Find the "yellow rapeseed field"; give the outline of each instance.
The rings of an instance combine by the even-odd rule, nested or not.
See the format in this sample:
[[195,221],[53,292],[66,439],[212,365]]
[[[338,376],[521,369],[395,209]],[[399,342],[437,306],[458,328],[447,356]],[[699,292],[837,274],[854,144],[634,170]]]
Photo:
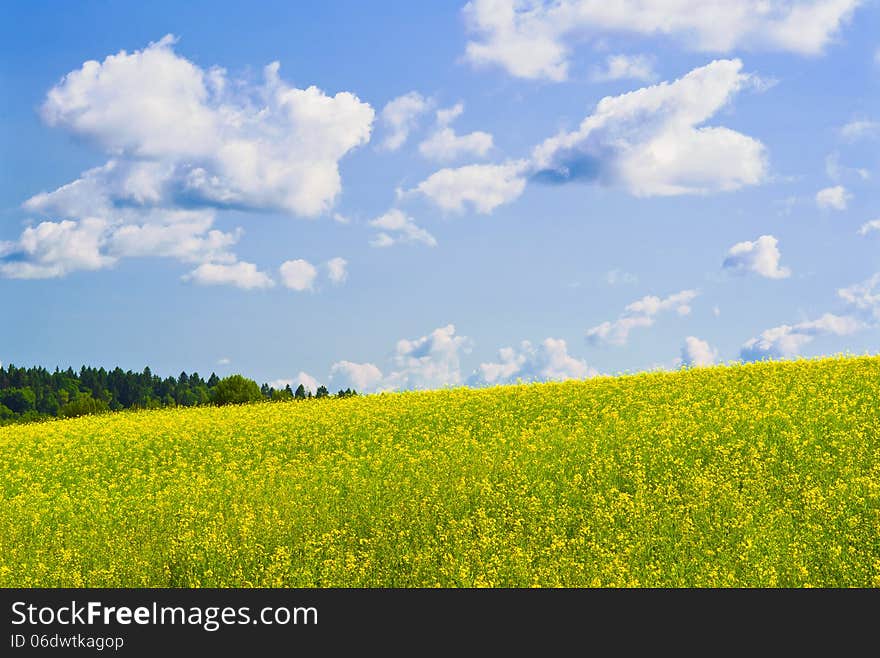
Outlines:
[[130,412],[0,428],[0,586],[9,587],[454,586],[880,587],[880,357],[839,358],[729,366],[565,382],[225,407]]

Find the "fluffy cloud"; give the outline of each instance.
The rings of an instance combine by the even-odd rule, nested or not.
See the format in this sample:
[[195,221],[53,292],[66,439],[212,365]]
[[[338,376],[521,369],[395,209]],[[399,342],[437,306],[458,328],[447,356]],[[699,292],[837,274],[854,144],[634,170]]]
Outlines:
[[842,138],[847,141],[854,142],[875,137],[880,136],[880,122],[862,119],[851,121],[841,127],[839,131]]
[[[38,194],[23,204],[26,209],[59,221],[56,229],[45,229],[45,240],[58,239],[59,247],[28,252],[26,242],[32,238],[22,234],[13,259],[0,266],[7,276],[28,271],[46,276],[61,276],[75,269],[95,269],[112,264],[118,258],[134,256],[165,256],[188,262],[231,265],[236,257],[229,251],[241,232],[222,233],[211,228],[217,208],[242,208],[277,211],[311,217],[329,210],[341,190],[339,160],[370,139],[374,110],[347,91],[330,96],[315,87],[299,90],[281,81],[278,62],[267,65],[260,85],[229,79],[224,69],[204,69],[175,53],[173,37],[167,37],[141,50],[110,55],[100,62],[88,61],[67,75],[49,91],[40,112],[46,122],[96,143],[112,157],[105,165],[84,172],[78,179],[53,191]],[[85,259],[73,260],[64,253],[65,235],[92,235]],[[201,271],[215,273],[222,270],[207,268]],[[234,271],[245,272],[245,264]]]
[[311,391],[314,395],[320,385],[316,378],[301,370],[294,379],[277,379],[269,382],[269,386],[278,390],[282,390],[289,385],[294,392],[301,384],[307,392]]
[[413,340],[405,339],[398,341],[392,358],[393,368],[387,376],[374,364],[342,361],[332,364],[331,379],[334,387],[352,387],[361,392],[399,390],[432,389],[461,384],[460,355],[470,349],[470,340],[466,337],[457,335],[453,324],[435,329],[429,334]]
[[342,187],[337,164],[345,154],[369,140],[375,111],[348,91],[329,96],[316,87],[300,89],[288,86],[280,79],[277,61],[265,67],[263,85],[251,88],[229,84],[224,70],[216,69],[205,71],[173,51],[174,38],[166,37],[142,50],[108,56],[103,62],[89,61],[65,76],[49,93],[41,111],[49,125],[62,126],[79,135],[92,138],[112,154],[144,160],[165,170],[162,184],[191,203],[279,210],[300,215],[314,216],[328,209]]
[[588,340],[595,344],[607,343],[617,345],[622,345],[626,343],[630,332],[635,328],[652,326],[658,314],[674,310],[679,315],[688,315],[691,310],[690,303],[699,293],[695,290],[684,290],[664,298],[653,296],[647,296],[626,306],[623,314],[614,322],[606,321],[588,330],[586,335]]
[[816,337],[832,335],[837,336],[849,335],[864,328],[864,323],[851,316],[843,316],[827,313],[815,320],[807,321],[792,325],[783,325],[766,330],[757,337],[749,340],[743,345],[740,354],[743,361],[753,361],[769,358],[785,358],[800,354],[802,349]]
[[357,363],[343,360],[333,364],[330,373],[330,380],[335,390],[351,388],[359,392],[372,392],[379,388],[383,379],[383,375],[380,369],[372,363]]
[[535,347],[528,341],[523,341],[518,349],[510,347],[499,349],[497,362],[482,363],[469,383],[494,385],[514,382],[520,379],[527,381],[560,381],[570,379],[583,379],[596,376],[600,373],[583,361],[568,355],[566,342],[561,339],[547,338]]
[[778,240],[773,235],[763,235],[754,241],[744,241],[736,244],[729,249],[727,256],[723,262],[723,268],[739,272],[752,272],[767,278],[776,279],[789,277],[791,273],[789,268],[779,266],[781,255],[777,246]]
[[460,103],[453,107],[437,111],[437,128],[430,136],[419,145],[419,151],[425,157],[433,160],[446,161],[454,160],[464,155],[484,156],[493,148],[493,136],[489,133],[481,131],[476,131],[463,135],[458,135],[448,124],[463,112],[463,104]]
[[865,281],[838,290],[838,296],[848,304],[854,307],[873,320],[880,321],[880,273],[877,273]]
[[592,76],[593,81],[609,81],[627,79],[631,79],[649,82],[656,79],[657,75],[653,68],[654,64],[653,58],[643,55],[635,55],[631,56],[619,54],[608,56],[604,68],[595,70]]
[[183,277],[184,280],[191,281],[201,285],[230,285],[245,290],[269,288],[275,284],[268,275],[258,270],[256,264],[244,262],[237,262],[233,264],[204,263],[188,274]]
[[875,231],[880,231],[880,218],[872,220],[865,223],[858,229],[858,234],[863,236]]
[[412,129],[416,126],[418,118],[430,109],[432,103],[417,92],[413,91],[394,99],[386,104],[381,113],[381,118],[387,135],[382,144],[382,148],[391,151],[399,149],[406,141]]
[[451,324],[433,330],[430,334],[413,340],[403,339],[397,343],[393,359],[395,370],[385,378],[384,386],[394,389],[428,389],[461,384],[460,355],[470,349],[470,340],[463,336],[457,336],[455,326]]
[[758,184],[766,178],[766,148],[757,140],[724,127],[702,125],[728,104],[739,91],[755,83],[755,78],[743,72],[740,60],[718,60],[692,71],[674,82],[665,82],[618,96],[602,98],[592,115],[585,118],[577,130],[556,135],[536,147],[533,154],[534,179],[551,184],[582,180],[621,186],[636,196],[695,194],[734,190],[743,186]]
[[818,206],[823,209],[831,209],[841,211],[846,209],[849,201],[852,199],[852,195],[847,191],[845,187],[839,185],[820,190],[816,195],[815,199]]
[[17,242],[0,245],[0,273],[7,278],[36,279],[59,277],[78,270],[96,270],[112,266],[117,259],[102,252],[106,236],[106,224],[102,219],[90,218],[80,221],[43,222],[34,227],[26,228]]
[[462,212],[469,206],[479,213],[488,214],[500,205],[511,202],[521,195],[526,185],[525,173],[529,163],[523,159],[498,165],[490,164],[477,164],[454,168],[445,168],[437,171],[411,191],[423,194],[444,210]]
[[312,290],[317,274],[317,270],[312,264],[305,260],[300,259],[286,261],[280,266],[279,271],[282,284],[288,288],[297,291],[301,291]]
[[718,354],[716,349],[712,348],[709,343],[693,336],[687,336],[685,342],[681,349],[681,360],[683,365],[690,367],[700,367],[713,365],[717,359]]
[[468,28],[477,37],[466,45],[465,57],[475,65],[497,65],[515,77],[561,81],[568,77],[570,44],[578,39],[613,33],[671,37],[698,51],[727,52],[741,48],[786,51],[806,55],[820,54],[834,38],[859,4],[861,0],[817,0],[807,3],[794,3],[787,0],[741,0],[736,2],[695,0],[620,0],[613,2],[598,0],[472,0],[463,9]]
[[340,257],[336,257],[327,261],[325,264],[330,281],[335,285],[340,285],[346,281],[348,276],[347,267],[347,261]]
[[433,247],[437,245],[436,239],[426,230],[416,225],[413,218],[409,217],[402,211],[398,209],[392,209],[379,217],[369,222],[370,226],[383,230],[369,243],[375,247],[388,247],[398,243],[420,243]]

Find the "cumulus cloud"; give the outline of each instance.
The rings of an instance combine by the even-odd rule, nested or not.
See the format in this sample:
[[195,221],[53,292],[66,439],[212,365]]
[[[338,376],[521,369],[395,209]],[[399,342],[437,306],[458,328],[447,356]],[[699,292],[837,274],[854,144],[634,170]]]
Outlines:
[[481,364],[468,383],[478,385],[482,384],[495,385],[515,382],[520,379],[526,381],[561,381],[569,379],[583,379],[596,376],[600,373],[585,362],[569,355],[567,349],[566,341],[562,339],[547,338],[538,345],[533,345],[528,341],[523,341],[518,348],[506,347],[499,350],[497,362],[487,362]]
[[325,264],[330,281],[335,285],[340,285],[346,281],[348,276],[347,266],[347,262],[344,258],[336,257],[327,261]]
[[421,243],[434,248],[437,244],[436,239],[426,230],[416,225],[413,218],[409,217],[402,211],[398,209],[392,209],[369,222],[370,226],[383,230],[369,243],[375,247],[389,247],[395,244],[406,243]]
[[728,250],[727,256],[723,262],[723,268],[737,272],[752,272],[766,278],[777,279],[790,277],[791,272],[789,268],[779,266],[781,254],[777,246],[778,240],[773,235],[763,235],[754,241],[745,241],[737,243]]
[[269,386],[277,390],[282,390],[289,385],[294,392],[301,384],[307,392],[315,393],[320,385],[316,378],[301,370],[294,379],[277,379],[269,382]]
[[767,176],[766,150],[762,143],[748,136],[724,127],[703,125],[728,104],[739,91],[755,84],[754,76],[743,73],[740,60],[718,60],[693,70],[680,79],[643,88],[623,95],[603,98],[592,115],[585,118],[577,130],[561,133],[544,141],[533,152],[533,179],[544,183],[562,183],[574,181],[592,181],[622,187],[636,196],[699,194],[732,190],[762,182]]
[[839,129],[840,134],[843,139],[850,142],[854,142],[880,136],[880,122],[864,119],[858,119],[850,121]]
[[26,210],[54,219],[57,229],[43,229],[63,242],[67,234],[91,234],[90,258],[74,262],[63,254],[63,247],[49,251],[59,254],[57,263],[44,253],[28,253],[24,233],[15,249],[13,264],[8,257],[1,270],[7,275],[31,271],[59,277],[75,269],[96,269],[113,264],[119,258],[135,256],[165,256],[188,262],[232,265],[236,257],[229,251],[241,232],[222,233],[211,228],[217,209],[231,208],[277,211],[293,215],[316,216],[329,210],[341,190],[339,162],[347,153],[370,140],[374,110],[348,91],[329,96],[315,86],[300,90],[281,80],[277,61],[267,66],[259,84],[230,79],[225,69],[204,69],[174,52],[175,38],[167,37],[140,50],[113,54],[100,61],[88,61],[67,75],[49,91],[40,111],[47,124],[63,128],[100,146],[112,158],[104,165],[84,172],[78,179],[55,190],[35,195],[23,204]]
[[438,328],[424,336],[414,339],[402,339],[398,341],[393,354],[391,371],[386,375],[373,363],[357,363],[349,361],[339,361],[331,367],[331,379],[334,387],[351,387],[363,392],[399,390],[434,389],[461,384],[460,356],[470,349],[471,341],[466,337],[457,335],[453,324]]
[[880,320],[880,273],[875,273],[872,277],[862,282],[838,290],[838,296],[848,304],[855,307],[859,311],[873,320]]
[[470,349],[471,342],[469,338],[456,335],[456,329],[452,323],[414,340],[402,339],[397,343],[393,359],[395,370],[385,378],[385,386],[395,389],[428,389],[461,384],[460,355]]
[[690,367],[700,367],[713,365],[716,361],[718,356],[717,350],[711,347],[710,343],[692,336],[687,336],[685,342],[681,349],[681,361],[683,365]]
[[815,199],[818,206],[823,209],[831,209],[841,211],[846,209],[849,201],[852,199],[852,194],[847,191],[845,187],[839,185],[831,187],[825,188],[817,193]]
[[97,218],[89,218],[81,221],[42,222],[36,226],[26,228],[17,242],[4,243],[0,250],[0,255],[4,260],[0,261],[0,273],[9,278],[38,279],[59,277],[78,270],[96,270],[115,265],[116,258],[102,252],[106,238],[106,222]]
[[230,285],[245,290],[271,288],[275,282],[267,275],[259,270],[255,264],[241,261],[233,264],[204,263],[182,278],[201,285]]
[[488,214],[500,205],[511,202],[521,195],[526,185],[525,173],[528,167],[527,160],[517,160],[499,164],[476,164],[455,168],[445,168],[437,171],[410,191],[423,194],[445,211],[463,212],[468,206],[479,213]]
[[785,324],[765,330],[757,337],[750,339],[742,346],[740,354],[743,361],[755,361],[765,359],[785,358],[801,354],[802,349],[817,336],[840,336],[852,334],[864,328],[864,323],[851,316],[843,316],[827,313],[815,320],[807,321],[792,325]]
[[596,344],[606,343],[616,345],[622,345],[627,342],[630,332],[635,328],[652,326],[656,320],[656,316],[663,312],[674,311],[679,315],[688,315],[691,311],[690,303],[699,293],[695,290],[684,290],[664,298],[653,296],[647,296],[626,306],[623,314],[614,322],[606,321],[588,330],[586,335],[589,342]]
[[360,392],[371,392],[380,388],[383,377],[381,370],[372,363],[357,363],[343,360],[333,364],[330,373],[330,381],[335,389],[346,389],[350,388]]
[[515,77],[561,81],[568,77],[572,42],[606,34],[665,36],[683,43],[690,49],[706,52],[728,52],[738,49],[782,51],[812,56],[822,53],[852,15],[861,0],[817,0],[807,3],[795,3],[784,0],[742,0],[738,2],[694,0],[619,0],[615,2],[595,0],[471,0],[463,11],[468,28],[475,38],[466,44],[465,56],[472,64],[499,66]]
[[594,70],[592,79],[598,82],[631,79],[650,82],[658,78],[654,68],[654,61],[652,57],[641,55],[619,55],[609,55],[606,60],[604,68]]
[[312,290],[317,274],[317,270],[314,265],[303,259],[287,260],[280,266],[279,271],[282,284],[288,288],[297,291],[301,291]]
[[381,113],[381,119],[385,128],[386,136],[381,145],[385,150],[394,151],[400,148],[406,141],[417,124],[419,117],[431,108],[432,103],[417,92],[413,91],[396,98],[386,104]]
[[437,126],[434,132],[419,145],[419,151],[425,158],[441,161],[447,161],[454,160],[464,155],[484,156],[493,148],[493,136],[489,133],[482,131],[476,131],[463,135],[458,135],[448,124],[463,113],[463,104],[459,103],[453,107],[439,110],[437,114]]
[[872,220],[862,224],[858,231],[858,234],[864,236],[872,232],[876,231],[880,231],[880,218]]

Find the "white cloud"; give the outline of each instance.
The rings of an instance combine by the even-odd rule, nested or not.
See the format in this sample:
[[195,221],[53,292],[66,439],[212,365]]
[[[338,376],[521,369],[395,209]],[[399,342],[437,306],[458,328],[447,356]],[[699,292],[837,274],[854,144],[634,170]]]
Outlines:
[[877,273],[865,281],[838,290],[838,296],[848,304],[868,315],[874,320],[880,320],[880,273]]
[[[103,62],[89,61],[63,78],[49,93],[41,111],[49,125],[63,126],[76,134],[92,138],[112,154],[146,161],[163,170],[164,184],[191,203],[279,210],[311,217],[327,210],[341,189],[338,162],[347,152],[369,141],[375,111],[348,91],[329,96],[315,86],[302,90],[288,86],[280,79],[278,62],[266,66],[261,86],[231,85],[222,69],[205,71],[173,51],[174,39],[167,37],[142,50],[108,56]],[[156,191],[156,179],[147,185],[151,194]]]
[[741,350],[741,358],[745,361],[755,361],[767,358],[783,358],[799,355],[805,346],[816,337],[829,335],[840,336],[853,334],[866,326],[859,320],[851,316],[842,316],[826,313],[816,320],[802,322],[794,325],[783,325],[766,330],[757,337],[746,341]]
[[223,366],[231,364],[231,359],[228,357],[222,357],[218,359],[217,364]]
[[214,220],[213,211],[169,211],[162,217],[167,221],[141,224],[124,224],[114,229],[107,238],[106,251],[114,257],[171,257],[183,262],[201,263],[206,262],[233,264],[237,259],[229,250],[240,238],[242,232],[240,228],[231,233],[226,233],[216,230],[209,230]]
[[338,223],[343,225],[347,225],[351,223],[351,219],[343,214],[337,212],[332,215],[333,220]]
[[402,211],[398,209],[392,209],[384,214],[370,221],[369,225],[383,230],[369,243],[375,247],[388,247],[400,243],[421,243],[434,248],[437,244],[436,239],[426,230],[416,225],[413,218],[409,217]]
[[419,151],[425,158],[441,161],[448,161],[456,159],[464,155],[484,156],[493,148],[493,136],[489,133],[481,131],[476,131],[463,135],[458,135],[448,124],[463,112],[463,104],[459,103],[452,108],[442,109],[437,112],[437,127],[433,133],[419,145]]
[[790,277],[791,272],[788,267],[781,267],[779,263],[781,255],[777,245],[778,241],[773,235],[762,235],[757,240],[739,242],[730,248],[721,267],[738,272],[752,272],[766,278],[777,279]]
[[[62,276],[74,270],[103,268],[124,257],[163,256],[190,263],[232,264],[237,259],[230,249],[240,236],[238,229],[226,234],[212,229],[216,210],[230,207],[277,211],[313,217],[329,210],[342,188],[338,161],[353,149],[370,140],[374,110],[348,91],[329,96],[317,88],[297,89],[281,81],[278,62],[266,66],[261,84],[229,79],[224,69],[204,69],[174,52],[174,38],[167,37],[133,53],[123,51],[99,61],[89,61],[67,75],[49,91],[40,112],[47,123],[95,142],[112,157],[105,165],[83,172],[80,178],[53,191],[40,193],[25,202],[24,209],[60,221],[61,230],[46,231],[45,240],[59,240],[59,247],[30,253],[23,243],[33,238],[23,234],[13,257],[0,265],[0,272],[8,276],[31,274]],[[71,259],[62,252],[71,233],[91,235],[91,246],[77,250],[90,256]]]
[[294,392],[301,384],[307,392],[311,391],[314,395],[320,385],[317,379],[301,370],[294,379],[278,379],[268,382],[269,386],[277,390],[282,390],[289,385]]
[[730,102],[737,93],[756,82],[754,77],[741,72],[742,64],[739,60],[718,60],[693,70],[680,79],[651,86],[618,96],[602,98],[592,115],[585,118],[577,130],[561,133],[544,141],[533,152],[534,179],[552,184],[581,180],[621,186],[636,196],[700,194],[731,190],[760,183],[766,178],[766,150],[761,142],[725,127],[703,125]]
[[336,257],[329,260],[324,264],[328,272],[328,276],[331,282],[336,285],[340,285],[346,281],[348,276],[347,267],[347,262],[344,258]]
[[863,236],[868,234],[874,231],[880,231],[880,218],[872,220],[865,223],[858,229],[858,234]]
[[470,340],[466,337],[456,335],[455,325],[450,324],[444,327],[438,328],[429,334],[413,340],[402,339],[398,341],[393,359],[395,370],[385,378],[383,384],[386,388],[397,389],[430,389],[461,384],[460,361],[460,354],[470,349]]
[[331,369],[331,378],[334,388],[351,387],[361,392],[426,389],[432,389],[461,384],[460,355],[469,350],[471,342],[467,337],[457,335],[453,324],[435,329],[429,334],[413,340],[404,339],[398,340],[392,359],[392,370],[386,375],[373,363],[357,363],[349,361],[341,361],[334,363]]
[[417,185],[411,192],[419,192],[427,197],[444,210],[463,212],[469,204],[476,212],[487,214],[493,211],[496,207],[514,200],[522,194],[526,184],[525,174],[528,164],[526,160],[516,160],[499,165],[485,164],[477,164],[454,168],[441,169]]
[[381,386],[383,375],[380,369],[372,363],[357,363],[343,360],[333,364],[330,373],[330,380],[336,390],[350,388],[362,393],[372,392]]
[[835,152],[826,156],[826,172],[830,179],[836,182],[851,173],[856,175],[862,180],[868,180],[870,177],[870,172],[863,168],[856,168],[845,166],[840,163],[840,157],[839,153]]
[[847,191],[845,187],[839,185],[832,187],[824,188],[817,193],[815,199],[818,206],[823,209],[832,209],[841,211],[846,209],[849,201],[852,199],[852,194]]
[[317,270],[312,264],[305,260],[300,259],[286,261],[280,266],[279,271],[282,284],[286,287],[293,290],[300,291],[312,290],[317,274]]
[[716,361],[718,356],[717,350],[711,347],[709,343],[693,336],[687,336],[685,342],[681,349],[681,360],[683,365],[691,367],[700,367],[713,365]]
[[601,0],[471,0],[463,10],[468,28],[476,38],[467,43],[465,57],[475,65],[498,65],[515,77],[561,81],[568,77],[571,44],[580,39],[610,34],[663,35],[682,42],[690,49],[707,52],[728,52],[738,49],[784,51],[807,55],[821,54],[852,15],[861,0],[818,0],[808,3],[795,3],[784,0],[707,1],[703,0],[619,0],[612,2]]
[[6,260],[0,262],[0,274],[8,278],[37,279],[60,277],[77,270],[97,270],[114,265],[117,259],[101,252],[106,238],[107,223],[98,218],[89,218],[81,221],[42,222],[36,226],[25,229],[18,241],[4,244],[0,253]]
[[841,137],[847,141],[853,142],[880,136],[880,122],[863,119],[853,120],[842,126],[839,130]]
[[691,310],[690,303],[699,293],[695,290],[684,290],[661,299],[655,296],[647,296],[626,306],[623,314],[613,322],[606,321],[588,330],[586,335],[588,340],[595,344],[607,343],[617,345],[622,345],[626,343],[632,330],[639,327],[649,327],[653,325],[657,315],[663,312],[674,311],[679,315],[688,315]]
[[453,129],[448,127],[440,129],[432,134],[419,145],[419,151],[425,157],[433,160],[444,161],[454,160],[464,155],[485,156],[491,149],[493,145],[493,138],[491,134],[481,131],[476,131],[463,135],[457,135]]
[[604,68],[594,70],[592,77],[593,81],[609,81],[627,79],[631,79],[649,82],[657,79],[657,75],[654,69],[654,58],[643,55],[627,55],[619,54],[608,56]]
[[583,361],[568,355],[566,342],[561,339],[547,338],[535,347],[528,340],[521,343],[519,349],[508,347],[500,349],[498,353],[498,362],[482,363],[470,381],[473,384],[485,384],[494,385],[515,382],[520,379],[526,381],[561,381],[569,379],[583,379],[596,376],[600,373]]
[[398,150],[406,141],[410,133],[416,125],[419,117],[430,109],[432,103],[417,92],[413,91],[394,99],[386,104],[381,112],[381,116],[387,135],[381,147],[390,151]]
[[255,264],[246,262],[238,262],[233,264],[204,263],[182,278],[186,281],[192,281],[201,285],[231,285],[244,290],[260,289],[272,287],[274,283],[270,277],[259,270]]

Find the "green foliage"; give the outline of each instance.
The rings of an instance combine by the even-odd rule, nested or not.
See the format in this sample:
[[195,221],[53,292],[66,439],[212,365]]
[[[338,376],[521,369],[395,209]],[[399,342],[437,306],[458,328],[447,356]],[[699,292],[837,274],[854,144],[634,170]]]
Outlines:
[[[206,382],[198,373],[181,372],[177,377],[158,377],[148,367],[140,372],[127,371],[117,368],[110,370],[83,366],[78,373],[72,369],[49,371],[42,367],[22,368],[11,365],[0,368],[0,423],[5,424],[35,421],[56,417],[68,417],[128,409],[152,409],[177,406],[190,407],[212,404],[216,398],[220,378],[213,372]],[[280,391],[264,383],[258,390],[260,397],[254,397],[252,387],[246,395],[232,396],[243,401],[263,400],[286,401],[294,399],[294,392],[288,384]],[[296,399],[310,399],[312,394],[300,386]],[[326,387],[320,386],[315,397],[330,397]],[[348,389],[339,392],[339,397],[346,397],[355,393]],[[227,394],[221,391],[220,398],[224,400]]]
[[0,392],[0,402],[10,409],[13,413],[22,414],[35,409],[36,401],[35,393],[29,388],[10,388]]
[[62,406],[58,412],[59,417],[66,418],[78,417],[83,415],[104,413],[110,410],[109,404],[103,400],[95,400],[89,392],[85,392],[79,395],[77,399]]
[[214,389],[213,398],[213,402],[218,405],[239,404],[258,401],[264,398],[259,386],[256,382],[239,374],[235,374],[220,380]]

